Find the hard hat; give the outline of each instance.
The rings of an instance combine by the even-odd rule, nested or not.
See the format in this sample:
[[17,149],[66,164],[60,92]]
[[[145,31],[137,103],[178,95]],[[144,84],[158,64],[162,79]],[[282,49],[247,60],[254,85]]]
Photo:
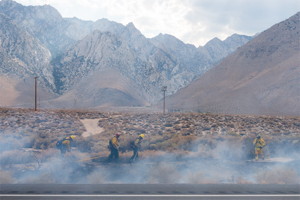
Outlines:
[[76,135],[71,135],[70,137],[71,139],[75,139],[76,137]]
[[257,138],[261,138],[261,134],[260,136],[258,133]]
[[146,136],[144,134],[140,134],[139,137],[144,138]]
[[118,137],[122,134],[117,133],[115,136]]

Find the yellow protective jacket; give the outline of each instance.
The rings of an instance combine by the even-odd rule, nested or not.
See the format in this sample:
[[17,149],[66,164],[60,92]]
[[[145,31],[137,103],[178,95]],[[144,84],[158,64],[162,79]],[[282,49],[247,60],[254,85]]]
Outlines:
[[110,140],[109,144],[111,148],[112,147],[116,149],[120,148],[119,147],[119,142],[117,137],[115,136]]
[[64,145],[70,145],[71,143],[71,141],[69,140],[63,140],[62,143]]
[[266,144],[263,138],[258,138],[260,139],[256,138],[253,142],[253,143],[255,146],[255,148],[263,148]]
[[70,145],[71,143],[72,141],[73,143],[73,139],[69,136],[68,136],[63,139],[62,140],[62,144],[66,145]]
[[142,140],[139,136],[134,142],[134,144],[136,147],[140,147]]

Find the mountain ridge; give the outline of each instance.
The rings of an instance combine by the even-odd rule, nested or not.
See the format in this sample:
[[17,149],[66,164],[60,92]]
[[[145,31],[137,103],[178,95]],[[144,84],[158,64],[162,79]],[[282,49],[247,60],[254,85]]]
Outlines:
[[252,40],[245,45],[241,47],[234,53],[223,60],[220,64],[213,68],[201,77],[182,90],[179,90],[177,94],[168,99],[170,109],[197,110],[203,112],[213,112],[239,114],[254,114],[287,115],[300,115],[300,85],[300,65],[300,43],[299,39],[300,27],[300,11],[298,13],[286,20],[275,25],[259,34]]
[[[164,45],[168,42],[164,36],[159,40],[146,38],[131,22],[125,26],[119,23],[111,21],[107,19],[100,19],[96,21],[85,21],[75,18],[63,18],[56,9],[50,6],[24,6],[13,1],[9,0],[0,1],[0,13],[5,16],[16,26],[39,44],[31,49],[22,49],[19,45],[17,48],[24,53],[32,55],[36,52],[48,52],[47,55],[39,55],[39,59],[46,61],[42,63],[28,63],[28,65],[20,67],[14,67],[15,71],[7,72],[7,65],[0,65],[1,74],[8,75],[31,78],[34,76],[39,76],[40,83],[46,91],[47,90],[55,96],[70,93],[82,93],[79,84],[90,77],[94,73],[98,74],[102,71],[110,71],[117,70],[120,75],[130,82],[130,85],[136,85],[133,90],[120,91],[126,93],[127,97],[132,97],[136,105],[149,105],[153,104],[162,98],[161,93],[161,87],[168,86],[167,95],[175,93],[179,89],[186,86],[193,80],[204,73],[226,55],[230,54],[232,50],[224,52],[218,58],[218,60],[214,59],[205,48],[196,48],[192,45],[186,44],[174,37],[172,45]],[[19,60],[20,64],[26,60],[26,56],[21,56]],[[23,72],[33,67],[34,73],[29,73]],[[98,104],[91,103],[90,106],[101,106],[100,99]],[[103,87],[95,83],[99,90],[103,91]],[[92,94],[86,94],[87,98],[91,98]],[[118,105],[124,105],[122,102],[116,101]],[[13,58],[7,57],[12,64]],[[51,107],[51,102],[44,103]],[[112,88],[105,91],[111,91],[117,88]],[[98,92],[92,90],[87,89],[86,91]],[[45,50],[38,50],[39,46]],[[34,59],[36,56],[27,56]],[[12,57],[17,56],[13,52]],[[135,90],[139,91],[137,96]],[[92,81],[98,81],[93,78]],[[12,37],[7,35],[6,38]],[[5,39],[4,36],[0,40]],[[35,69],[41,68],[39,71]],[[177,43],[181,45],[176,46]]]

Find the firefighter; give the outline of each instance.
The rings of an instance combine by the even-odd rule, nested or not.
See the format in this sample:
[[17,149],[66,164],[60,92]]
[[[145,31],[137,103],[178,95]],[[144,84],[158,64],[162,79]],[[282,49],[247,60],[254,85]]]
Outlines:
[[259,135],[256,135],[258,136],[254,139],[253,144],[255,147],[255,160],[258,160],[260,156],[263,160],[264,158],[264,154],[263,149],[266,145],[266,144],[263,138]]
[[130,143],[130,146],[133,151],[133,154],[131,158],[130,157],[130,162],[133,162],[137,160],[138,158],[138,152],[141,146],[141,143],[143,139],[145,136],[144,134],[140,134],[135,140]]
[[119,158],[119,140],[120,134],[117,133],[113,138],[109,140],[109,145],[108,147],[110,151],[110,154],[108,158],[108,161],[118,160]]
[[68,136],[57,142],[56,145],[57,148],[60,149],[62,155],[63,153],[63,156],[66,152],[70,152],[71,150],[71,146],[73,146],[75,142],[74,140],[76,137],[76,135],[72,135]]

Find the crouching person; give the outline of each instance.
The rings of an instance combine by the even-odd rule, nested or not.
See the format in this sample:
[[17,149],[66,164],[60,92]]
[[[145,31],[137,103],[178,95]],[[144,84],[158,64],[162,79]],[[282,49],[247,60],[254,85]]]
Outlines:
[[64,138],[61,140],[60,140],[56,143],[56,147],[60,150],[62,155],[63,155],[67,152],[70,152],[71,151],[71,147],[75,145],[75,141],[74,140],[76,137],[76,135],[70,135],[72,136],[68,136]]
[[109,140],[109,144],[108,147],[110,151],[110,155],[109,155],[107,160],[108,162],[113,161],[117,161],[119,158],[119,140],[120,134],[117,133],[113,138]]

